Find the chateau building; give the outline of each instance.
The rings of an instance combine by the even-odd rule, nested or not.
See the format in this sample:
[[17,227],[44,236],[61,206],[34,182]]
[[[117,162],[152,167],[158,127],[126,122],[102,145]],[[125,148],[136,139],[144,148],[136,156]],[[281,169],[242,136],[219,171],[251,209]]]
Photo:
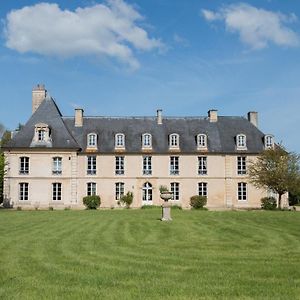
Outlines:
[[258,116],[256,112],[249,112],[247,117],[218,116],[217,110],[210,110],[205,117],[164,117],[161,110],[157,110],[157,115],[153,117],[85,117],[82,109],[75,109],[75,117],[63,117],[54,100],[48,95],[44,85],[39,85],[32,90],[32,115],[25,125],[4,148],[7,162],[7,172],[4,183],[4,195],[6,202],[14,206],[46,208],[50,206],[60,208],[68,207],[83,208],[82,200],[84,196],[98,194],[101,198],[101,207],[118,207],[118,201],[128,190],[134,193],[133,207],[140,207],[144,205],[160,205],[159,187],[165,184],[173,193],[172,204],[188,208],[191,195],[202,195],[207,197],[207,206],[221,208],[230,207],[237,208],[260,207],[260,198],[267,195],[267,191],[257,189],[248,182],[247,167],[249,161],[256,158],[263,150],[274,146],[274,139],[272,135],[262,133],[258,128]]

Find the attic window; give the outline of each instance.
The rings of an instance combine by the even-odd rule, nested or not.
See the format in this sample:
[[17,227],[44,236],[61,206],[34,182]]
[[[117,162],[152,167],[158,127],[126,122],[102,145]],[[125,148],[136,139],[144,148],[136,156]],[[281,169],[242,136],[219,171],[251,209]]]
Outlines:
[[87,140],[87,146],[89,147],[93,147],[94,149],[97,145],[97,135],[94,133],[90,133],[89,135],[88,133]]
[[39,129],[38,132],[38,141],[45,141],[46,133],[47,132],[43,129]]
[[152,138],[151,134],[146,133],[142,135],[142,147],[145,148],[151,148],[152,146]]
[[264,140],[266,150],[267,149],[272,149],[274,146],[274,137],[271,135],[265,135]]
[[236,137],[236,142],[237,150],[245,150],[247,148],[246,143],[246,135],[242,134],[238,134]]
[[125,146],[125,135],[123,133],[119,133],[115,135],[115,148],[124,148]]
[[171,134],[170,133],[169,140],[169,147],[172,148],[179,148],[179,135],[175,133]]
[[200,149],[206,149],[207,147],[207,138],[206,134],[198,134],[197,137],[197,148]]
[[52,141],[51,138],[51,130],[49,126],[47,124],[43,123],[39,123],[35,125],[35,132],[33,140],[31,144],[31,146],[51,146]]

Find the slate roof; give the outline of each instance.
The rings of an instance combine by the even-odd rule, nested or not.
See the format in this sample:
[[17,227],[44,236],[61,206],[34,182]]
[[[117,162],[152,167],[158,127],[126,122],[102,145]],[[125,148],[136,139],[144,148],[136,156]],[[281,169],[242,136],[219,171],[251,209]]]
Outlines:
[[[219,116],[217,122],[210,122],[207,117],[186,117],[182,118],[170,117],[163,117],[163,122],[161,125],[157,124],[156,117],[84,117],[83,123],[83,127],[75,127],[75,122],[74,117],[63,117],[52,98],[46,98],[19,133],[4,147],[9,149],[20,148],[30,148],[34,133],[35,124],[40,123],[47,123],[51,129],[52,145],[52,149],[73,149],[84,151],[86,150],[87,134],[92,133],[96,133],[98,137],[98,153],[115,153],[115,148],[114,146],[116,133],[124,133],[126,153],[142,153],[142,134],[149,133],[152,135],[152,153],[166,154],[170,152],[168,145],[169,135],[176,132],[180,137],[180,153],[198,153],[196,145],[196,138],[197,134],[203,133],[207,134],[208,152],[215,153],[260,153],[264,148],[264,134],[244,117],[237,117]],[[245,134],[247,138],[247,150],[241,151],[236,150],[236,143],[235,138],[237,134]]]

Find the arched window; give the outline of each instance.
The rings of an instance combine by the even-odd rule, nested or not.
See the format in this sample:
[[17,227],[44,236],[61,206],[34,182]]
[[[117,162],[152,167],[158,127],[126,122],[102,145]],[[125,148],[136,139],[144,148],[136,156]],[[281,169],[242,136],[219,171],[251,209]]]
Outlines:
[[274,146],[274,139],[273,135],[265,135],[264,140],[265,148],[268,149],[272,149]]
[[246,144],[246,135],[242,134],[238,134],[236,137],[236,143],[237,149],[241,149],[240,150],[246,149],[247,145]]
[[198,149],[201,148],[199,149],[203,148],[207,148],[207,138],[206,134],[198,134],[197,137],[197,147]]
[[125,135],[122,133],[117,133],[115,136],[115,147],[118,148],[124,148],[125,146]]
[[152,138],[151,134],[147,133],[144,133],[142,136],[142,147],[145,148],[151,148],[152,146]]
[[87,135],[87,146],[90,147],[97,147],[97,135],[95,133],[91,133]]
[[152,202],[152,185],[148,182],[146,182],[143,186],[143,201],[146,202]]
[[169,136],[169,147],[172,148],[179,148],[179,134],[175,133],[171,134]]

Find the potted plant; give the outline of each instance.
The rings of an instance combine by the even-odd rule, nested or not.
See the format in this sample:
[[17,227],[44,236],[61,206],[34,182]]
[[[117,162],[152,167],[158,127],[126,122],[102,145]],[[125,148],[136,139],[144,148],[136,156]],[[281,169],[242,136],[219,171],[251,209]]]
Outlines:
[[169,200],[173,197],[173,193],[170,191],[169,191],[167,187],[163,185],[162,184],[159,188],[160,192],[160,196],[162,200],[163,199],[166,203]]

